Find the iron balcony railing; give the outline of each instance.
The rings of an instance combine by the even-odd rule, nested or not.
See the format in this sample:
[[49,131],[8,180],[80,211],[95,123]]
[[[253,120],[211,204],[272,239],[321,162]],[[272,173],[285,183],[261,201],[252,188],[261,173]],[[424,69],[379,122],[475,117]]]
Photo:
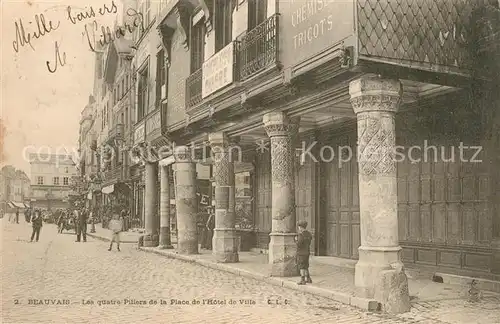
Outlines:
[[108,139],[112,141],[112,140],[117,139],[122,139],[123,141],[124,135],[124,124],[120,124],[122,123],[114,125],[112,128],[109,129],[108,134]]
[[186,107],[189,108],[193,107],[202,102],[202,67],[189,76],[186,80]]
[[243,81],[253,76],[262,71],[271,65],[276,64],[278,60],[279,44],[278,32],[279,28],[279,14],[275,14],[245,34],[241,36],[237,43],[237,47],[236,48],[239,71],[238,81]]
[[121,181],[122,179],[122,165],[118,165],[118,166],[104,172],[104,181],[107,183]]

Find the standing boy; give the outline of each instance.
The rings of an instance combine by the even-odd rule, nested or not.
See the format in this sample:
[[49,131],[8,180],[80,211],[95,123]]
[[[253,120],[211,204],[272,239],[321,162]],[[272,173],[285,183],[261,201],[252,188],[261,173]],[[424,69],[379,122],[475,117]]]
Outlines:
[[300,271],[301,281],[297,284],[302,285],[308,283],[312,283],[312,281],[309,272],[309,267],[310,245],[312,240],[312,236],[310,232],[306,229],[308,225],[306,221],[299,221],[298,224],[297,250],[297,263]]
[[110,241],[110,245],[108,251],[112,251],[113,242],[116,242],[117,246],[117,251],[120,251],[120,232],[122,231],[123,225],[123,220],[118,213],[114,213],[112,219],[109,223],[109,228],[112,232],[112,236]]

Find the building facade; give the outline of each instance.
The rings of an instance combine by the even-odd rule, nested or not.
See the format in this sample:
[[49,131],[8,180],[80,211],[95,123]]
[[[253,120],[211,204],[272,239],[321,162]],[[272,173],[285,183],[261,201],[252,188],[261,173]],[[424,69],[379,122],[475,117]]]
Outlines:
[[178,253],[198,253],[198,221],[201,166],[208,167],[215,208],[214,257],[221,262],[238,262],[243,235],[250,246],[268,253],[273,275],[290,276],[297,274],[294,264],[296,221],[306,220],[314,237],[311,252],[317,255],[357,259],[355,284],[373,296],[373,284],[381,270],[400,265],[492,278],[500,274],[499,162],[500,101],[497,95],[498,47],[499,10],[497,1],[437,1],[423,5],[412,1],[400,1],[386,6],[375,0],[354,1],[176,0],[156,2],[140,1],[137,8],[145,22],[134,38],[132,68],[135,79],[132,152],[131,177],[137,179],[133,189],[136,212],[144,213],[144,246],[170,247],[171,198],[175,201]]
[[30,193],[30,180],[24,171],[20,170],[16,170],[13,166],[7,165],[0,170],[0,207],[5,213],[9,208],[9,202],[14,202],[21,207],[25,202],[29,205]]
[[69,208],[69,196],[72,191],[72,186],[74,178],[78,176],[76,165],[71,155],[60,155],[52,154],[38,153],[36,154],[30,154],[31,178],[31,200],[32,206],[49,210],[61,208]]

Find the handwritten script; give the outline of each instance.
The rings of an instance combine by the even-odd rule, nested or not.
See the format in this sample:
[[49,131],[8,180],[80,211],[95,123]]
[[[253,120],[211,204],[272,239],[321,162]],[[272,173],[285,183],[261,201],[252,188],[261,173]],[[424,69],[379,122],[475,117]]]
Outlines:
[[[61,20],[51,19],[47,19],[44,14],[40,13],[35,15],[33,20],[28,20],[18,19],[14,22],[15,26],[15,38],[12,44],[14,50],[17,54],[23,48],[27,46],[36,52],[35,41],[58,30],[61,26]],[[66,8],[65,20],[70,22],[73,26],[81,23],[85,23],[83,35],[87,35],[87,40],[92,51],[95,51],[94,45],[96,38],[95,34],[92,34],[92,40],[89,34],[87,24],[89,20],[94,19],[91,25],[98,26],[96,17],[118,13],[118,7],[113,0],[109,5],[105,4],[101,7],[95,8],[91,6],[84,9],[75,9],[70,6]],[[142,26],[142,15],[131,9],[126,12],[131,16],[136,17],[133,23],[124,27],[116,28],[118,31],[112,32],[110,28],[101,26],[102,35],[99,41],[102,46],[109,44],[121,36],[124,36],[127,30],[132,33],[138,26]],[[53,61],[45,61],[47,68],[50,73],[55,73],[59,66],[63,67],[66,63],[66,52],[62,51],[60,43],[56,41],[54,43],[54,56]]]

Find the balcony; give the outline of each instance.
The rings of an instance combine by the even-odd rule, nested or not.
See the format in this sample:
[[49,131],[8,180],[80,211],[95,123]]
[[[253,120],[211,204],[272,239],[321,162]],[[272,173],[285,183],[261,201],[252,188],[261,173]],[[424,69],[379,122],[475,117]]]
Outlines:
[[278,14],[275,14],[245,34],[237,41],[236,54],[239,70],[239,81],[243,81],[257,74],[273,64],[278,63],[279,41],[278,33],[279,27]]
[[114,167],[109,170],[106,170],[104,173],[104,177],[103,181],[105,184],[109,184],[118,182],[122,180],[122,166],[120,165]]
[[190,75],[186,80],[186,108],[189,109],[198,105],[207,97],[236,81],[244,81],[263,71],[274,64],[278,64],[279,44],[278,30],[279,30],[278,20],[279,14],[275,14],[251,30],[238,37],[236,41],[232,42],[211,57],[205,60],[203,67]]
[[188,109],[197,105],[202,102],[202,69],[200,68],[192,74],[186,79],[186,106]]
[[114,125],[112,128],[109,129],[108,134],[108,141],[121,140],[125,139],[124,138],[124,124],[120,124],[122,123]]

